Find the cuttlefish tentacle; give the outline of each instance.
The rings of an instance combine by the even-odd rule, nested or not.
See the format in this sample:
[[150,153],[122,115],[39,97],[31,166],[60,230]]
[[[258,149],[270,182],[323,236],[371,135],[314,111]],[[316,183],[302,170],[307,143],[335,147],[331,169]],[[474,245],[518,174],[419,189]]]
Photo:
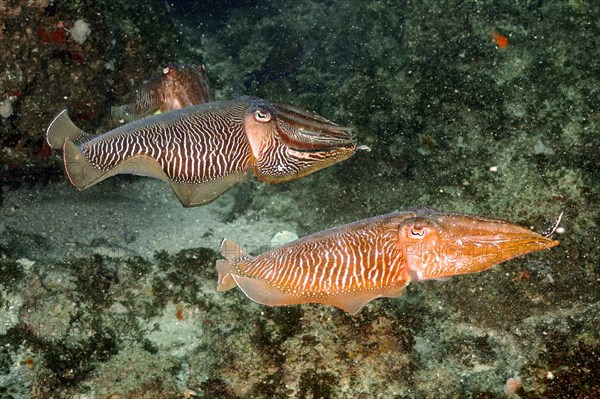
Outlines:
[[289,146],[294,147],[294,143],[298,149],[304,150],[329,148],[335,145],[344,145],[353,144],[355,140],[352,135],[352,128],[340,126],[322,117],[301,109],[297,107],[279,103],[275,103],[275,113],[279,119],[278,126],[284,139]]
[[318,303],[336,306],[354,315],[366,304],[379,297],[400,297],[411,280],[442,279],[446,277],[484,271],[500,263],[524,254],[556,246],[559,242],[506,221],[469,215],[443,213],[422,209],[418,211],[394,213],[363,220],[314,234],[256,256],[247,255],[238,245],[229,240],[223,240],[221,251],[226,259],[217,261],[218,283],[217,290],[222,291],[238,286],[250,299],[262,304],[274,306],[308,303]]
[[352,128],[340,126],[324,118],[293,106],[281,104],[276,105],[257,99],[246,112],[245,121],[245,127],[255,160],[254,165],[254,172],[259,179],[273,183],[294,180],[302,177],[352,156],[357,150],[357,144],[352,132]]
[[[306,111],[294,111],[297,115],[293,125],[286,121],[285,107],[277,108],[267,101],[254,97],[242,97],[236,100],[205,103],[157,115],[123,125],[109,132],[96,136],[85,133],[72,122],[64,110],[52,122],[47,131],[47,141],[54,148],[63,148],[65,169],[71,183],[81,190],[117,174],[133,174],[154,177],[168,182],[184,206],[196,206],[209,202],[246,177],[252,168],[260,179],[272,183],[297,179],[352,156],[356,151],[356,140],[346,130],[329,121],[330,129],[326,128],[326,119],[310,114]],[[288,131],[295,129],[318,137],[319,144],[305,138],[290,140]],[[317,119],[319,130],[313,128]]]
[[564,212],[561,212],[558,217],[554,224],[547,229],[545,231],[540,234],[545,237],[549,237],[553,235],[559,227]]

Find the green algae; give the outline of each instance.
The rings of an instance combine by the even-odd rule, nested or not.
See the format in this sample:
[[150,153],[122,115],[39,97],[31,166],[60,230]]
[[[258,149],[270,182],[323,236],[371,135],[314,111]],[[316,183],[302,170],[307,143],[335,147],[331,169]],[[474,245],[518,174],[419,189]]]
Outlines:
[[[9,259],[0,259],[0,273],[3,277],[0,282],[0,286],[2,289],[2,291],[15,291],[17,288],[17,286],[25,277],[24,267],[15,260]],[[0,300],[2,299],[1,292],[0,294]]]
[[319,372],[315,370],[309,370],[301,375],[300,380],[299,392],[297,397],[304,399],[315,399],[317,398],[330,399],[334,397],[335,387],[338,381],[335,376],[330,373],[324,372]]

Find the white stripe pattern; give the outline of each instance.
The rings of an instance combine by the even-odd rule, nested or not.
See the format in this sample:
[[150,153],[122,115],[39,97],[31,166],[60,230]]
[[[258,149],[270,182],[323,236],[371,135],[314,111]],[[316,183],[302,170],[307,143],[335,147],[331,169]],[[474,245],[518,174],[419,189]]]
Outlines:
[[321,298],[348,293],[355,293],[397,286],[408,279],[401,247],[397,245],[399,238],[398,227],[403,217],[396,214],[393,218],[373,219],[372,223],[365,223],[372,220],[364,221],[357,225],[353,224],[343,226],[310,236],[278,248],[256,257],[246,257],[236,262],[234,273],[240,275],[266,281],[272,286],[292,296],[306,298]]
[[109,171],[128,158],[139,156],[147,156],[157,161],[169,179],[180,182],[191,183],[200,183],[216,179],[226,175],[243,171],[250,167],[250,149],[243,125],[243,116],[248,103],[240,101],[222,102],[220,107],[203,107],[197,112],[186,113],[179,112],[179,117],[173,117],[171,112],[154,117],[145,125],[138,121],[114,130],[80,145],[84,154],[91,164],[100,170]]

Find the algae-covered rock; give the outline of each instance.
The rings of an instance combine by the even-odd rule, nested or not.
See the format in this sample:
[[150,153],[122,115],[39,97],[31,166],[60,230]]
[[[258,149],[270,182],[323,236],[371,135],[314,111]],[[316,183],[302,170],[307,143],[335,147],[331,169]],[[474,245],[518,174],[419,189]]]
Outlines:
[[[22,398],[175,398],[187,395],[203,398],[505,398],[508,392],[522,398],[592,398],[598,396],[599,247],[600,89],[600,5],[591,1],[381,1],[204,2],[192,5],[139,2],[23,2],[8,0],[0,4],[0,100],[11,99],[12,114],[0,119],[0,397]],[[182,210],[161,184],[129,177],[115,179],[80,194],[63,182],[62,164],[42,144],[47,123],[64,106],[86,131],[107,130],[111,106],[130,102],[129,94],[166,63],[176,61],[204,63],[216,100],[248,94],[303,106],[339,123],[354,125],[358,141],[373,149],[299,181],[272,186],[250,179],[204,208]],[[217,293],[215,265],[220,241],[226,236],[255,253],[267,248],[278,231],[294,231],[300,236],[366,217],[416,205],[429,205],[443,210],[500,217],[542,232],[563,211],[559,247],[508,262],[482,274],[409,285],[404,298],[374,300],[356,318],[320,304],[270,309],[250,301],[238,290]],[[66,31],[82,18],[92,29],[84,43],[73,42]]]

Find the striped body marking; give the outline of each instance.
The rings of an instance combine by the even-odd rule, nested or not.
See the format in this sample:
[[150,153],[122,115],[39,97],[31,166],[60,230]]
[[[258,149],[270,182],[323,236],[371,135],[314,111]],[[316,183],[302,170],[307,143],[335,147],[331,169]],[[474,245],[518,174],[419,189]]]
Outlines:
[[265,256],[255,257],[242,264],[238,264],[234,272],[240,275],[269,281],[272,286],[292,296],[300,298],[323,298],[330,295],[345,294],[397,286],[406,282],[406,272],[402,267],[402,251],[396,246],[397,226],[375,222],[374,224],[364,225],[359,228],[350,227],[346,232],[337,232],[318,240],[310,236],[292,245],[287,245],[270,252]]
[[247,104],[236,102],[230,102],[217,107],[201,106],[198,113],[188,113],[185,118],[176,117],[183,111],[174,111],[157,118],[156,123],[145,123],[134,129],[123,129],[129,125],[115,129],[112,133],[99,136],[79,146],[91,164],[103,171],[108,171],[130,157],[147,156],[157,161],[167,177],[175,182],[194,183],[209,181],[229,174],[246,170],[251,166],[250,150],[243,126],[243,115]]

